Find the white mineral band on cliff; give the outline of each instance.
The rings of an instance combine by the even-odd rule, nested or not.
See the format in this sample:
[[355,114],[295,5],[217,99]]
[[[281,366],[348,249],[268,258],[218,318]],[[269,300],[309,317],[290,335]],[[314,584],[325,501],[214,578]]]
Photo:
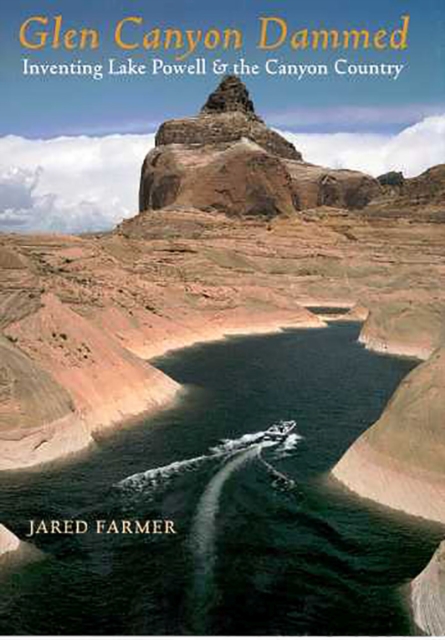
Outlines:
[[44,558],[44,554],[31,544],[21,541],[18,537],[1,524],[0,525],[0,569],[12,563],[19,562],[27,563],[37,561]]
[[434,636],[441,636],[445,635],[445,542],[442,542],[427,566],[411,584],[411,602],[414,615],[414,619],[418,627],[428,634]]

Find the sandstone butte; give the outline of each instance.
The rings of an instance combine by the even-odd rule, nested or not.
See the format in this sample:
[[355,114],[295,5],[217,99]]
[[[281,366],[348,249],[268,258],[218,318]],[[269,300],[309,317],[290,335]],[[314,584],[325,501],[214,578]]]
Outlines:
[[[333,170],[306,163],[297,149],[259,119],[246,89],[237,78],[229,77],[212,93],[198,116],[165,122],[156,135],[156,147],[146,156],[141,173],[139,215],[120,224],[113,232],[82,236],[0,234],[0,472],[58,461],[95,446],[95,434],[124,423],[136,415],[160,409],[176,399],[180,386],[148,363],[148,359],[172,349],[237,333],[279,331],[283,326],[324,327],[325,321],[305,308],[312,305],[348,307],[348,319],[365,321],[359,338],[366,348],[413,356],[423,360],[401,384],[378,421],[360,437],[333,469],[333,475],[351,490],[367,498],[420,517],[445,523],[445,342],[444,338],[445,288],[441,286],[445,272],[445,165],[435,167],[408,181],[395,172],[376,179],[356,171]],[[443,549],[412,585],[412,602],[416,623],[426,632],[445,633]],[[19,541],[1,527],[0,550],[11,555]]]

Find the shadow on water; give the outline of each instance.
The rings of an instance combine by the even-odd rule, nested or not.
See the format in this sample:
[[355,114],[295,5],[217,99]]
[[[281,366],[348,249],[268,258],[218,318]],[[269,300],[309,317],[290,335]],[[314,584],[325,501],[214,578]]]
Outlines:
[[[179,404],[142,424],[108,435],[88,458],[40,474],[18,473],[1,475],[0,504],[3,522],[20,535],[26,534],[29,519],[131,519],[174,519],[178,534],[169,536],[117,535],[41,536],[34,541],[49,555],[46,561],[1,578],[0,633],[131,634],[262,634],[407,635],[412,633],[399,589],[423,568],[443,532],[441,528],[366,502],[326,481],[327,473],[350,445],[378,416],[401,379],[416,365],[413,361],[372,354],[357,344],[358,324],[340,323],[321,330],[290,330],[274,335],[237,338],[190,348],[157,360],[156,365],[188,389]],[[267,429],[284,421],[298,423],[292,433],[269,435]]]

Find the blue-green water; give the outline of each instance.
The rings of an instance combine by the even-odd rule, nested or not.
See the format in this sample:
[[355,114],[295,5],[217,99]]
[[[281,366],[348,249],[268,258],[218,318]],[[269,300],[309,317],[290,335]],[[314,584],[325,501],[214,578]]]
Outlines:
[[[356,341],[359,325],[344,323],[317,330],[293,330],[274,335],[237,338],[187,349],[156,361],[159,367],[185,385],[186,392],[176,406],[139,425],[102,437],[95,452],[84,460],[39,474],[5,473],[0,476],[0,520],[20,535],[26,532],[28,519],[173,518],[179,533],[175,536],[143,536],[119,535],[39,536],[34,542],[49,555],[46,561],[0,577],[0,633],[121,634],[268,634],[403,635],[412,633],[402,587],[425,566],[444,530],[361,500],[329,480],[328,472],[358,435],[377,419],[396,386],[416,363],[366,352]],[[265,430],[283,421],[297,421],[296,429],[285,438],[266,437]]]

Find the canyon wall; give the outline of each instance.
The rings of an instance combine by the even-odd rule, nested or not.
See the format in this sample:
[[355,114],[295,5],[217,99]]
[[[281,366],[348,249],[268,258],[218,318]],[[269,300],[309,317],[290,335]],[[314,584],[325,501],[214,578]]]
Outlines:
[[[389,402],[380,419],[352,445],[332,471],[334,476],[351,490],[366,498],[419,517],[445,524],[445,351],[444,340],[445,313],[443,304],[433,303],[419,305],[396,302],[373,309],[361,330],[360,339],[368,348],[387,353],[405,354],[425,360],[404,379]],[[445,585],[444,542],[437,551],[428,566],[411,584],[410,599],[415,622],[422,631],[431,635],[443,635],[445,631]]]
[[31,544],[22,541],[2,525],[0,523],[0,570],[4,571],[13,568],[17,563],[26,564],[39,561],[44,559],[44,554]]
[[445,523],[445,430],[442,422],[445,411],[445,347],[439,346],[444,344],[445,308],[440,302],[419,305],[396,302],[380,306],[372,310],[361,331],[360,341],[370,348],[381,352],[401,354],[422,358],[426,361],[414,369],[402,382],[385,409],[380,419],[357,440],[334,468],[333,475],[350,488],[363,496],[412,514]]
[[411,588],[411,600],[414,619],[417,626],[426,634],[439,637],[445,635],[445,542],[442,542],[427,566],[412,583]]

